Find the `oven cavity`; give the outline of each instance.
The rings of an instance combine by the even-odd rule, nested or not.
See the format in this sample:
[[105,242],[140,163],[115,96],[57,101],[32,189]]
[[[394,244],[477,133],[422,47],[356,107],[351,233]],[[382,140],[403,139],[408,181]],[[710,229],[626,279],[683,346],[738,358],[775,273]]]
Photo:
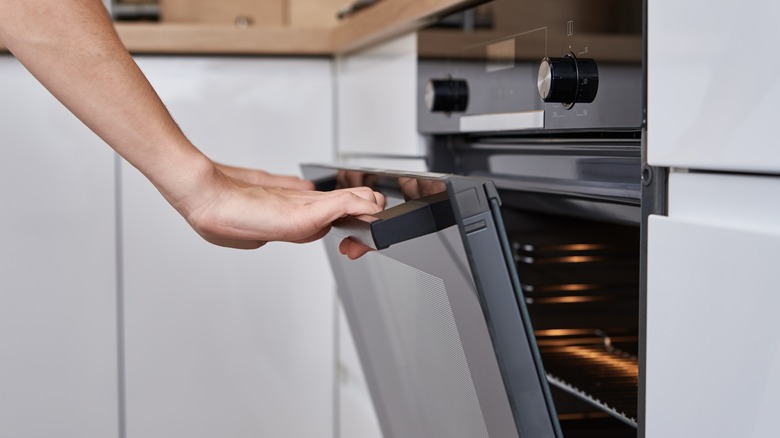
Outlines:
[[542,361],[551,387],[562,429],[565,437],[636,437],[638,374],[640,233],[638,227],[505,208],[504,213],[523,295],[533,327]]

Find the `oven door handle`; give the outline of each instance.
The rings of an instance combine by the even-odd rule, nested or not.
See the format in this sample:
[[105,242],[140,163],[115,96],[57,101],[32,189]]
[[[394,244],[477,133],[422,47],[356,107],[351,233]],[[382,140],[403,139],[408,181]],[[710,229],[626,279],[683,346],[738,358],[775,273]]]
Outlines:
[[455,224],[455,217],[447,191],[408,201],[373,215],[350,216],[339,219],[333,223],[332,231],[343,238],[349,238],[373,249],[379,250],[384,249],[394,244],[439,231]]

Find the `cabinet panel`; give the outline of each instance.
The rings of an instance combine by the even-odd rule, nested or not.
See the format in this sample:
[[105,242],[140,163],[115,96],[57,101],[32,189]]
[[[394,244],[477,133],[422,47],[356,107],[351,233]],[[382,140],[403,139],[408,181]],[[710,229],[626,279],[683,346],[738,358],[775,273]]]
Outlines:
[[780,178],[773,177],[718,174],[672,172],[669,177],[669,216],[677,219],[699,223],[748,230],[780,233],[780,203],[772,201],[780,191]]
[[647,434],[648,438],[669,436],[748,437],[770,436],[774,434],[774,414],[780,406],[780,381],[777,377],[780,366],[777,356],[780,328],[774,316],[780,296],[776,283],[777,249],[780,244],[780,207],[767,200],[780,190],[780,179],[756,176],[671,172],[669,179],[669,217],[651,217],[649,227],[647,387]]
[[420,156],[424,155],[424,144],[422,138],[417,132],[416,109],[416,34],[411,34],[360,52],[354,53],[338,59],[337,64],[338,152],[343,155],[355,154]]
[[650,164],[703,169],[780,173],[780,152],[776,139],[776,106],[780,96],[780,58],[773,56],[776,27],[775,19],[780,13],[780,3],[751,0],[736,2],[713,2],[708,4],[706,16],[702,15],[701,5],[695,2],[681,2],[673,0],[648,1],[648,122],[649,138],[648,159]]
[[[694,219],[677,219],[651,216],[649,226],[646,436],[650,438],[665,437],[763,437],[776,435],[776,415],[780,399],[780,322],[776,316],[780,303],[780,290],[777,286],[778,248],[780,244],[780,231],[743,229],[726,225],[704,224]],[[774,216],[775,224],[780,223],[780,217]]]
[[10,55],[0,56],[0,163],[4,164],[0,177],[0,346],[0,436],[32,438],[105,438],[118,436],[115,207],[114,200],[114,153],[58,102]]
[[[301,245],[270,243],[255,252],[214,247],[201,240],[138,172],[126,165],[123,169],[128,437],[159,438],[180,437],[328,437],[333,431],[333,279],[321,244]],[[297,174],[299,161],[330,161],[333,157],[331,63],[325,60],[259,59],[246,58],[139,58],[139,63],[186,134],[209,156],[227,163]]]

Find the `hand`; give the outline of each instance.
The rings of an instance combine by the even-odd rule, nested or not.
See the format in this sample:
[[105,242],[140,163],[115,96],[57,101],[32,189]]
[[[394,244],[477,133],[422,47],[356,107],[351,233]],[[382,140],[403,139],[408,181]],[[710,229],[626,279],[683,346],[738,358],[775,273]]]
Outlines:
[[[411,200],[426,196],[437,194],[447,190],[444,182],[436,180],[431,180],[403,177],[399,177],[397,181],[398,187],[404,195],[405,200]],[[344,255],[353,260],[361,257],[373,249],[347,237],[339,244],[339,251]],[[357,184],[370,184],[370,175],[367,177],[365,173],[350,171],[341,172],[337,178],[341,187],[351,187]]]
[[276,175],[261,170],[244,168],[225,165],[215,162],[214,165],[223,173],[233,178],[250,184],[271,187],[276,187],[303,190],[314,190],[314,183],[291,175]]
[[371,251],[373,251],[373,249],[358,242],[349,238],[345,238],[340,242],[339,249],[340,253],[348,257],[349,259],[354,260],[359,258]]
[[382,210],[384,203],[384,196],[368,188],[362,187],[325,192],[266,187],[246,183],[226,175],[214,166],[213,180],[206,191],[194,201],[190,199],[181,204],[173,203],[199,235],[209,242],[217,245],[243,249],[255,249],[270,241],[282,241],[302,243],[318,240],[328,233],[333,220],[350,215],[374,214]]
[[[376,182],[376,176],[361,171],[351,170],[339,170],[336,176],[337,188],[350,188],[362,186],[373,187]],[[340,242],[339,251],[344,255],[353,260],[358,258],[373,250],[373,249],[349,238],[345,238]]]
[[305,242],[318,239],[326,234],[333,220],[349,215],[372,214],[382,210],[385,198],[368,188],[354,188],[324,193],[309,191],[311,183],[292,177],[277,176],[258,171],[215,165],[191,144],[181,131],[114,31],[110,15],[101,0],[0,1],[0,38],[6,46],[58,100],[124,158],[143,173],[199,234],[211,243],[238,248],[256,248],[272,240]]

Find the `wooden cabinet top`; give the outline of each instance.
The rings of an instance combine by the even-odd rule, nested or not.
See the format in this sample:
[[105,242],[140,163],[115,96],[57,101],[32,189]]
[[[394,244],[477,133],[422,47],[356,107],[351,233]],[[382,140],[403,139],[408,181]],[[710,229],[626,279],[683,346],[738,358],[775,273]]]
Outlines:
[[[241,28],[229,25],[170,23],[116,23],[116,29],[129,51],[138,54],[237,54],[260,55],[297,55],[328,56],[350,52],[414,29],[424,24],[431,17],[456,9],[474,1],[470,0],[382,0],[374,5],[359,12],[333,27],[311,28],[264,26]],[[0,44],[0,50],[6,49]]]

